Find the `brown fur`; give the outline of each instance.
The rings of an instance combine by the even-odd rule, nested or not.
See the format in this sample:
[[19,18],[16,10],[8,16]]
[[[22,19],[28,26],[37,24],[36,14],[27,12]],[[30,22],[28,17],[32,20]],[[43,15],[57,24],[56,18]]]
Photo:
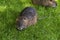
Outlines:
[[45,6],[56,7],[57,5],[56,1],[54,0],[32,0],[33,4],[41,5]]
[[17,23],[17,29],[20,30],[21,30],[30,26],[35,24],[37,21],[37,14],[34,8],[30,7],[27,7],[29,8],[25,8],[21,13],[20,16],[16,19]]

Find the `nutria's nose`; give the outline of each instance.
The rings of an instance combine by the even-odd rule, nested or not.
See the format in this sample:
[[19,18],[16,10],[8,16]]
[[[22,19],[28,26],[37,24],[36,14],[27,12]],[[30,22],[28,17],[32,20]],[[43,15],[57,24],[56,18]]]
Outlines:
[[53,8],[57,7],[57,3],[53,3],[52,7],[55,7]]
[[23,31],[23,27],[17,27],[16,29],[21,31],[22,29]]
[[18,30],[22,30],[24,28],[17,28]]

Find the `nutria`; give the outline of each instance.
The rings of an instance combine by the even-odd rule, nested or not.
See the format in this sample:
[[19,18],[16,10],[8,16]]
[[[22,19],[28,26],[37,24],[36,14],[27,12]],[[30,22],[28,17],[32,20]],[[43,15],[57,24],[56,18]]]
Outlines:
[[37,21],[37,13],[35,9],[31,7],[25,7],[27,8],[23,9],[18,18],[16,19],[17,23],[17,28],[18,30],[22,30],[30,26],[35,24]]
[[33,4],[42,5],[44,6],[55,7],[57,6],[57,2],[54,0],[32,0]]

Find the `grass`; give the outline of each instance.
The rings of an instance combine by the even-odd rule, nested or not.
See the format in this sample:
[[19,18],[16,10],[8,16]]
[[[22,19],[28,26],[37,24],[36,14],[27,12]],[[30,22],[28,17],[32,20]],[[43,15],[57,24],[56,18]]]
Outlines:
[[[32,4],[31,0],[0,0],[0,40],[60,40],[60,2],[59,4],[60,0],[57,1],[58,5],[56,8],[52,8],[50,7],[46,9],[46,8],[41,6],[35,5]],[[38,16],[38,18],[42,18],[43,19],[39,19],[37,23],[35,23],[37,24],[33,26],[26,29],[27,30],[21,31],[16,30],[15,26],[17,26],[15,24],[17,16],[21,13],[18,12],[20,12],[26,7],[31,7],[29,6],[36,8]],[[48,18],[43,18],[46,17]]]

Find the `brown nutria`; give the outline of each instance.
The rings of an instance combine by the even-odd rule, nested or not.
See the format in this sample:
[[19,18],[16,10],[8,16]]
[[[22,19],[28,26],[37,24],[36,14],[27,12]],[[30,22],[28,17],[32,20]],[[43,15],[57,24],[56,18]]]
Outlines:
[[41,5],[45,6],[56,7],[57,6],[57,2],[54,0],[32,0],[33,4]]
[[34,25],[37,21],[37,13],[35,9],[31,7],[27,7],[23,10],[22,11],[17,19],[16,18],[17,24],[17,29],[20,30],[24,29],[31,25]]

